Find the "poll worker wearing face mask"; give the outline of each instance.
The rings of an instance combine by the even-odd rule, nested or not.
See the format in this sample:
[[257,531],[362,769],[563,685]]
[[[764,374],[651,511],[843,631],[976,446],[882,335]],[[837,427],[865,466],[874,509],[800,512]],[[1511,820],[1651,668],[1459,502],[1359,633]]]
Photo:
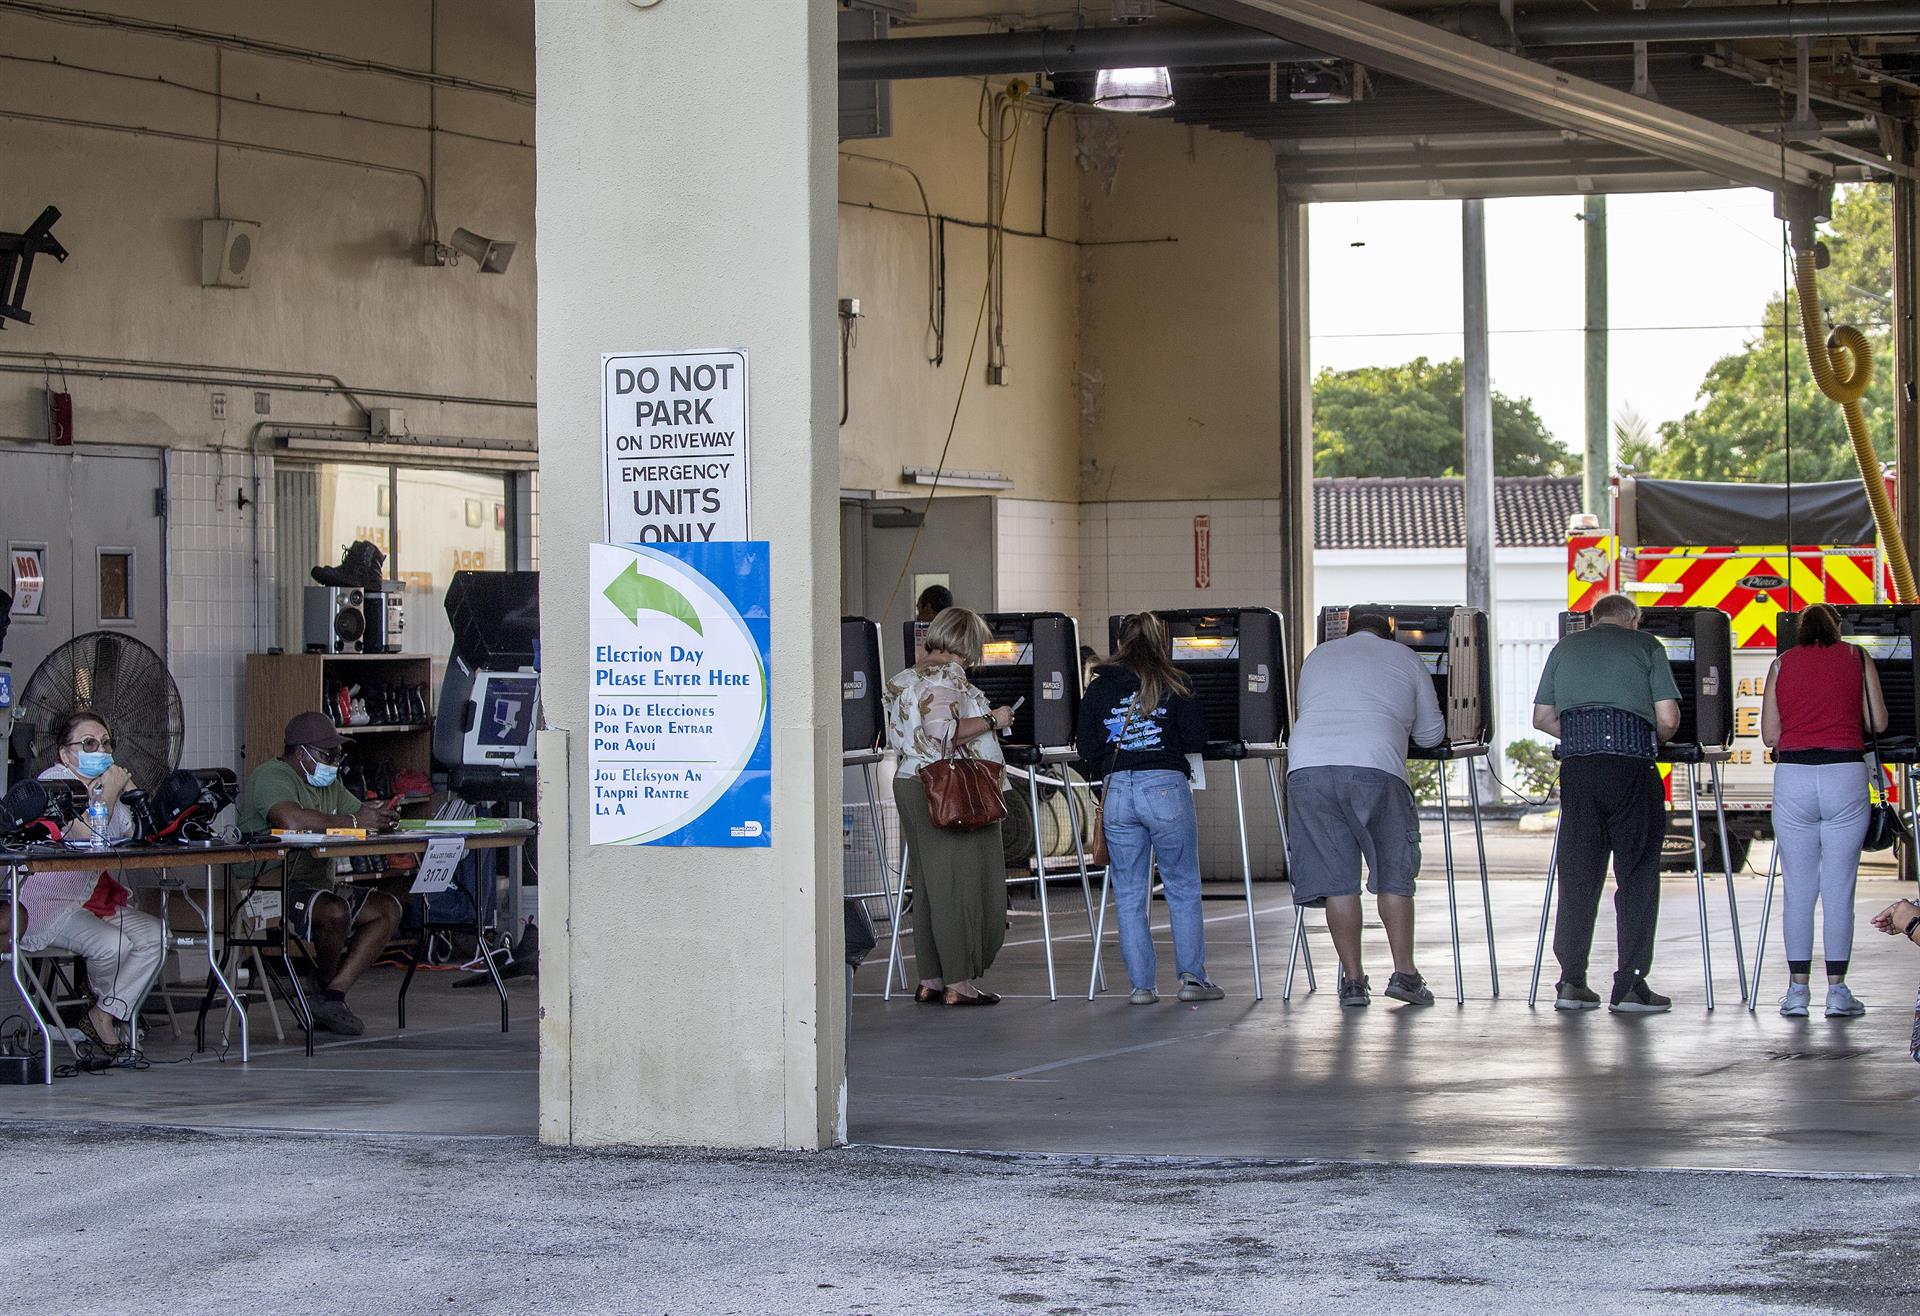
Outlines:
[[[130,908],[130,893],[105,871],[92,869],[34,874],[22,888],[21,903],[28,922],[21,949],[30,952],[55,949],[83,957],[92,1004],[79,1023],[82,1032],[108,1052],[121,1050],[127,1039],[123,1029],[155,980],[164,958],[164,929],[159,919]],[[71,714],[54,729],[55,762],[38,775],[42,781],[77,781],[99,796],[110,812],[103,839],[114,844],[131,838],[135,828],[129,808],[120,800],[132,783],[128,770],[114,762],[112,732],[98,716],[83,711]],[[90,840],[94,836],[82,817],[67,825],[64,834],[69,840]]]
[[[284,917],[294,920],[289,929],[305,937],[313,948],[316,966],[315,998],[309,1001],[313,1022],[319,1029],[350,1036],[363,1034],[365,1025],[346,1004],[346,992],[384,950],[401,920],[403,910],[397,896],[370,883],[340,881],[332,863],[295,850],[287,856],[284,874]],[[296,715],[285,728],[283,754],[258,768],[249,779],[238,812],[239,828],[247,835],[271,830],[316,831],[347,826],[382,832],[393,827],[397,814],[382,804],[364,803],[338,781],[348,742],[323,712],[309,712]]]

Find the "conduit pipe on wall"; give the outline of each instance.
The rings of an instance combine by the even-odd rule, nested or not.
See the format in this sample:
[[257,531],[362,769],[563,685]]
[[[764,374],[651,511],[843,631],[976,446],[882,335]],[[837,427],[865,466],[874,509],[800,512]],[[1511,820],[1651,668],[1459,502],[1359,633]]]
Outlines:
[[1841,325],[1826,333],[1816,274],[1816,252],[1810,247],[1801,247],[1794,254],[1795,279],[1802,327],[1812,375],[1825,396],[1840,405],[1870,508],[1894,577],[1895,602],[1910,602],[1917,598],[1914,571],[1885,486],[1885,482],[1861,404],[1873,377],[1872,348],[1864,333],[1853,325]]
[[[988,35],[853,41],[839,44],[841,80],[886,80],[1040,72],[1090,72],[1105,67],[1180,67],[1317,62],[1327,57],[1307,47],[1235,23],[1198,23],[1071,31],[1047,30]],[[1920,33],[1920,4],[1912,0],[1852,0],[1839,4],[1759,5],[1607,12],[1551,11],[1518,15],[1511,36],[1523,45],[1578,45]],[[1493,9],[1470,8],[1435,12],[1434,25],[1492,44],[1510,44],[1505,23]]]
[[291,392],[328,393],[343,395],[364,415],[369,409],[360,395],[382,398],[532,410],[538,405],[533,401],[352,385],[329,373],[287,371],[235,365],[211,365],[62,353],[35,353],[0,351],[0,373],[43,374],[52,369],[94,378],[240,388],[259,388]]

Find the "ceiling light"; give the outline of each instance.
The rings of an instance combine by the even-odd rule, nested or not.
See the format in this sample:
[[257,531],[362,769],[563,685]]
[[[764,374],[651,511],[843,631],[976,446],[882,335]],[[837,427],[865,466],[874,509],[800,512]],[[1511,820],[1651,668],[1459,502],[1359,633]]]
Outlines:
[[1299,102],[1321,104],[1349,104],[1354,98],[1353,80],[1344,70],[1331,66],[1304,65],[1295,68],[1290,75],[1289,99]]
[[1129,112],[1149,112],[1167,109],[1174,105],[1169,70],[1165,67],[1102,69],[1097,76],[1092,104],[1098,109]]

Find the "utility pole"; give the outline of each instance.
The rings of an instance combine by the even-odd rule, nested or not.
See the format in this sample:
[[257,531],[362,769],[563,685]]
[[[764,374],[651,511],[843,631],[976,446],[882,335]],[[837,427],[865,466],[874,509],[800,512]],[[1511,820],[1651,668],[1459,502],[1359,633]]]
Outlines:
[[[1462,202],[1463,263],[1464,392],[1463,405],[1464,453],[1464,496],[1467,605],[1487,613],[1490,635],[1495,634],[1495,529],[1486,236],[1483,200],[1469,199]],[[1491,761],[1469,760],[1469,787],[1483,799],[1494,798],[1473,765],[1490,769]],[[1498,755],[1498,726],[1492,752]]]
[[1605,195],[1587,196],[1583,213],[1585,257],[1585,394],[1584,509],[1598,517],[1601,528],[1609,528],[1609,484],[1611,473],[1611,429],[1609,413],[1608,308],[1608,262]]

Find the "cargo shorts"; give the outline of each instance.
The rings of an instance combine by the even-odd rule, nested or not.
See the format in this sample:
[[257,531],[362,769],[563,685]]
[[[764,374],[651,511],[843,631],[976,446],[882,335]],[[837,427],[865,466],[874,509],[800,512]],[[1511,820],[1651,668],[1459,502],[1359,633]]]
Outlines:
[[1411,790],[1403,779],[1378,769],[1352,765],[1303,768],[1288,774],[1289,874],[1296,906],[1319,906],[1330,896],[1359,895],[1363,859],[1367,870],[1367,891],[1412,897],[1421,859],[1419,822]]

